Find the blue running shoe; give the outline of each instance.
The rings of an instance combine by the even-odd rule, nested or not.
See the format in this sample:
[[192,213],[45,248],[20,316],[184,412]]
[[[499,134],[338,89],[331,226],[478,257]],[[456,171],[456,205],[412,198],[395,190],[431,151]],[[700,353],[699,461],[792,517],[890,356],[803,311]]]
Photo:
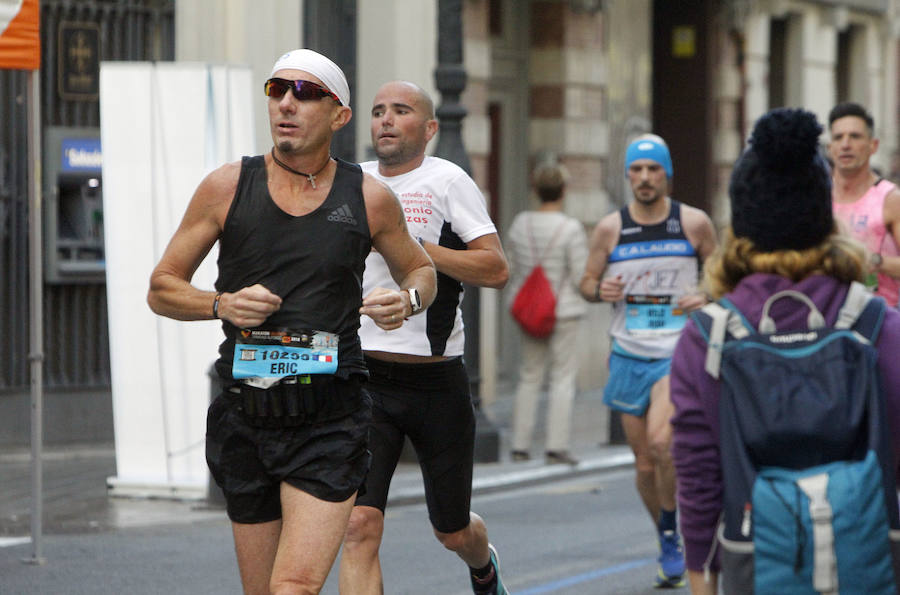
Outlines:
[[654,587],[659,588],[676,588],[684,586],[685,565],[682,546],[679,535],[673,531],[665,531],[660,534],[660,546],[659,567]]
[[[490,562],[493,568],[493,577],[487,577],[486,582],[494,584],[494,590],[485,590],[485,585],[479,584],[473,575],[471,579],[473,591],[476,595],[511,595],[504,585],[500,572],[499,557],[493,545],[488,544],[490,555]],[[495,576],[496,581],[492,580]]]

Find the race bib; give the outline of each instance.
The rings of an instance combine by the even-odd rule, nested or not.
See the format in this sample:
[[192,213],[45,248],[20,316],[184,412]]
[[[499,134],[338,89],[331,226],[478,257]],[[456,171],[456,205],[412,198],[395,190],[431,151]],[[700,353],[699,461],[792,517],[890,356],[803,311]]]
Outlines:
[[671,295],[627,295],[625,299],[625,328],[629,333],[638,335],[668,334],[680,331],[686,323],[686,313],[677,305],[677,301]]
[[323,331],[302,331],[241,330],[236,337],[232,370],[233,379],[257,378],[266,379],[275,379],[298,375],[313,374],[334,374],[338,366],[338,335]]

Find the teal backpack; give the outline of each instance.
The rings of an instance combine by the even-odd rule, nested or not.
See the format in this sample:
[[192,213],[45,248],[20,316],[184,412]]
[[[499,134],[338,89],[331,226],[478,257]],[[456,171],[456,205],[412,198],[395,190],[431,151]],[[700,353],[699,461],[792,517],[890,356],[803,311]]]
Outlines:
[[[723,299],[691,314],[708,343],[705,371],[721,381],[722,390],[719,403],[720,441],[723,481],[723,512],[718,534],[724,593],[791,594],[835,593],[869,595],[898,593],[896,568],[900,555],[900,519],[890,438],[874,347],[886,309],[883,299],[871,295],[861,284],[853,283],[834,327],[826,327],[824,318],[807,295],[791,290],[776,293],[765,302],[759,327],[754,329],[730,301]],[[809,309],[807,330],[778,331],[769,313],[773,302],[791,298]]]

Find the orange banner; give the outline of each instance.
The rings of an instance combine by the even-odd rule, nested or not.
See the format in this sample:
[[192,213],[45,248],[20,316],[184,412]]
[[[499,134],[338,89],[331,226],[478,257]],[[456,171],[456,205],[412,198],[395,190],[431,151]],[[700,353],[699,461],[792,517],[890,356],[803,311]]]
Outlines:
[[40,15],[39,0],[0,0],[0,69],[12,69],[35,70],[40,69],[40,46],[39,25]]

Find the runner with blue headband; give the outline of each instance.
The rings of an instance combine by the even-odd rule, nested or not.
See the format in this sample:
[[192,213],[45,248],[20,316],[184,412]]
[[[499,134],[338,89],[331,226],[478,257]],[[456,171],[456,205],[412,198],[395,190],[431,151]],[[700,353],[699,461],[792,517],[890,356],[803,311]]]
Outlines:
[[628,175],[628,169],[633,162],[639,159],[650,159],[655,161],[661,165],[670,181],[673,176],[673,171],[672,162],[669,150],[663,139],[656,135],[643,135],[631,143],[626,150],[625,165],[625,170],[626,178]]
[[626,206],[600,219],[591,237],[587,265],[581,283],[581,294],[590,301],[612,303],[611,335],[612,347],[609,363],[609,379],[604,391],[604,404],[621,414],[622,427],[635,456],[637,490],[657,529],[660,549],[655,587],[678,587],[684,585],[685,564],[676,521],[675,476],[670,453],[672,408],[668,379],[671,356],[689,311],[701,307],[707,300],[697,289],[701,262],[711,255],[716,244],[715,232],[709,217],[700,210],[669,198],[673,170],[671,155],[665,141],[655,134],[642,135],[629,144],[625,153],[625,174],[634,197]]

